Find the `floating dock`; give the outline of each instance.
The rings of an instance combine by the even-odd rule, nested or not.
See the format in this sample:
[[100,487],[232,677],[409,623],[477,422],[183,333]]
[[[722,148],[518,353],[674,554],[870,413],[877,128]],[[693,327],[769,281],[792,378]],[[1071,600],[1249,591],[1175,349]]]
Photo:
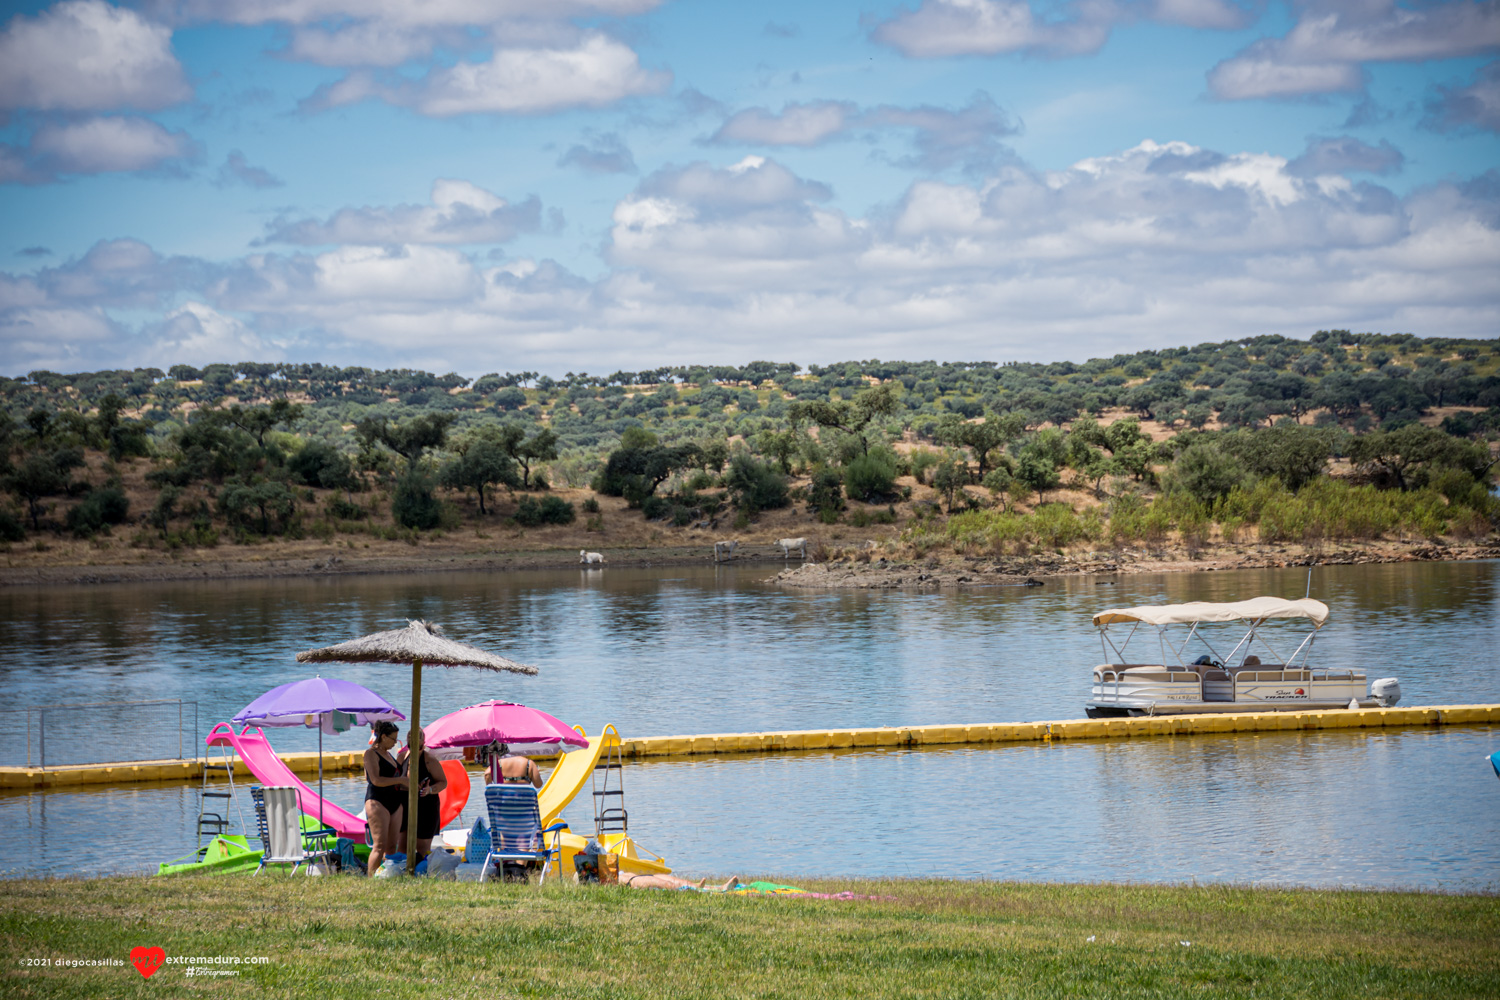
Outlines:
[[[620,740],[624,758],[665,758],[717,754],[752,754],[856,748],[905,748],[1089,739],[1106,740],[1205,734],[1393,728],[1415,729],[1436,726],[1500,724],[1500,704],[1349,710],[1268,712],[961,725],[905,726],[627,738]],[[0,788],[21,790],[145,782],[201,780],[204,759],[90,764],[54,767],[0,767]],[[357,772],[362,768],[362,751],[323,753],[324,774]],[[297,774],[317,774],[318,754],[301,752],[280,755]]]

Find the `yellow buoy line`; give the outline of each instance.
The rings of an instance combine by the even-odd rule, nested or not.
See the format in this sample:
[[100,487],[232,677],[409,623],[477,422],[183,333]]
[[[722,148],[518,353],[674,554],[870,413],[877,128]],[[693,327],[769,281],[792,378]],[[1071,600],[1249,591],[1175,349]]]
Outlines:
[[[1459,705],[1377,709],[1237,713],[964,725],[905,726],[647,737],[620,740],[623,758],[678,757],[714,754],[749,754],[856,748],[903,748],[1087,739],[1112,739],[1210,734],[1500,724],[1500,705]],[[34,789],[160,781],[201,780],[205,759],[108,763],[53,767],[0,767],[0,789]],[[324,773],[345,773],[362,769],[362,751],[323,753]],[[318,754],[300,752],[278,755],[297,774],[317,774]]]

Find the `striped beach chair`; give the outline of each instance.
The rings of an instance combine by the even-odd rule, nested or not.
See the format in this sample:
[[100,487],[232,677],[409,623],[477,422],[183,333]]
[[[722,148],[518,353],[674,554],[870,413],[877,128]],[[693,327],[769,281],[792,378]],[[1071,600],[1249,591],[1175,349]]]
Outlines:
[[[334,852],[333,844],[338,832],[331,829],[305,830],[296,788],[291,786],[252,786],[251,790],[263,852],[256,874],[269,864],[292,864],[291,874],[295,874],[298,867],[321,858],[326,862]],[[313,871],[309,863],[309,875]]]
[[[555,860],[561,877],[561,856],[560,831],[569,829],[568,824],[560,821],[542,829],[536,789],[530,785],[508,784],[489,784],[484,791],[489,818],[491,843],[481,874],[481,882],[488,880],[492,865],[500,866],[507,862],[524,864],[529,867],[540,867],[541,875],[538,886],[545,880],[548,865]],[[547,834],[554,834],[552,848],[547,846]]]

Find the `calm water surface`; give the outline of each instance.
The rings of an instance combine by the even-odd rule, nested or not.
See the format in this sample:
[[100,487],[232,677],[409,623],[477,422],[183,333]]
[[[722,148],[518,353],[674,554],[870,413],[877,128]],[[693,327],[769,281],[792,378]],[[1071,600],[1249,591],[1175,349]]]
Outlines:
[[[793,593],[766,585],[767,569],[676,568],[55,588],[0,592],[1,668],[13,705],[179,698],[198,701],[198,736],[272,686],[312,673],[292,660],[294,652],[424,618],[442,623],[452,636],[539,666],[537,678],[432,668],[423,674],[424,719],[491,697],[526,702],[594,731],[608,721],[628,735],[1079,718],[1099,646],[1088,616],[1102,608],[1156,602],[1303,595],[1306,571],[1243,571],[1060,581],[1041,588],[944,593]],[[1500,871],[1500,786],[1481,757],[1500,746],[1500,733],[1478,727],[1427,732],[1287,734],[921,751],[798,755],[643,764],[626,770],[633,833],[683,870],[747,874],[925,874],[1062,879],[1220,880],[1489,888]],[[1313,661],[1400,677],[1406,704],[1500,702],[1500,563],[1328,567],[1314,572],[1313,594],[1333,608]],[[192,846],[193,788],[154,786],[0,796],[0,871],[98,871],[98,825],[126,834],[111,864],[138,871]],[[47,762],[176,754],[176,711],[99,708],[51,713]],[[404,709],[409,699],[409,667],[337,664],[322,671],[363,683]],[[0,763],[24,763],[28,746],[22,716],[0,714]],[[317,738],[307,730],[272,731],[278,750],[313,749]],[[341,777],[329,797],[352,807],[363,796],[360,783]],[[324,738],[327,749],[362,748],[363,733]],[[579,827],[590,819],[575,807],[567,816]]]

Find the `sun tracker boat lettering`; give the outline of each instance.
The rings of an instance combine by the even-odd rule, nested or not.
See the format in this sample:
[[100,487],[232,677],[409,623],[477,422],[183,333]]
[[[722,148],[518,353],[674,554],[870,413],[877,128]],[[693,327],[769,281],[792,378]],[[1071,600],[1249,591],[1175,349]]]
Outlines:
[[[1327,620],[1330,609],[1320,601],[1262,597],[1231,603],[1204,602],[1107,610],[1092,617],[1099,630],[1106,663],[1094,669],[1092,692],[1086,707],[1089,718],[1210,713],[1392,707],[1400,700],[1400,686],[1395,678],[1378,679],[1366,686],[1366,673],[1354,670],[1310,666],[1309,660],[1317,633]],[[1126,655],[1132,644],[1146,654],[1154,632],[1159,662],[1132,662]],[[1312,626],[1306,634],[1277,626],[1281,622],[1302,622]],[[1287,657],[1278,652],[1297,641],[1301,640]],[[1228,643],[1241,628],[1247,629],[1231,648]],[[1202,628],[1214,624],[1239,627],[1220,630]]]

